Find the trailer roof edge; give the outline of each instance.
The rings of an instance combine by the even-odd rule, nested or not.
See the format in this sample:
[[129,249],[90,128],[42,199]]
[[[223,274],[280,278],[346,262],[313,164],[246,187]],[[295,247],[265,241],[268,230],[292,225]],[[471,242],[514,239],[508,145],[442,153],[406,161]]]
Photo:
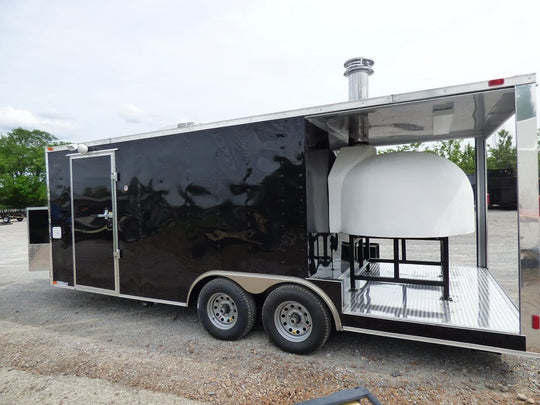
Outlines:
[[[170,129],[154,131],[122,136],[106,138],[82,143],[88,146],[98,146],[121,142],[187,133],[205,130],[280,119],[323,115],[385,104],[396,104],[439,97],[494,90],[513,87],[518,85],[536,83],[536,73],[531,73],[502,79],[502,84],[493,86],[488,83],[491,81],[483,81],[451,86],[383,96],[354,101],[348,101],[324,105],[316,106],[252,116],[231,119]],[[46,148],[47,152],[68,150],[67,145]]]

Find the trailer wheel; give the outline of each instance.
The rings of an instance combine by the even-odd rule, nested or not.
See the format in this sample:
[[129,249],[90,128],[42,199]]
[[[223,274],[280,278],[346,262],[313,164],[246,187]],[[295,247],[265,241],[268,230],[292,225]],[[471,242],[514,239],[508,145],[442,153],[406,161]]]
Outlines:
[[6,224],[10,222],[10,217],[8,216],[4,216],[2,219],[2,221]]
[[22,222],[23,221],[23,217],[21,217],[17,218],[18,223],[19,222]]
[[201,322],[208,332],[216,338],[223,340],[235,340],[240,338],[247,334],[252,328],[254,324],[256,316],[256,305],[254,297],[232,281],[224,278],[217,278],[207,283],[202,289],[198,297],[197,306],[198,315]]
[[279,287],[270,293],[264,303],[262,310],[262,320],[265,331],[276,346],[288,352],[300,354],[307,354],[318,350],[326,343],[331,331],[331,320],[329,312],[323,301],[314,293],[308,289],[297,285],[290,284]]

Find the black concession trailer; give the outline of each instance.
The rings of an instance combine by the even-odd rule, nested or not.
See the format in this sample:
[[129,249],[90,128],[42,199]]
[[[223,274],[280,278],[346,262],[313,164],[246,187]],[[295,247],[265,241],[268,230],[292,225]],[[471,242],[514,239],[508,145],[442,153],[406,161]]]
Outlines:
[[[197,306],[201,322],[213,337],[236,340],[250,331],[259,312],[270,339],[287,352],[308,353],[322,347],[332,330],[357,332],[496,351],[533,351],[539,336],[534,324],[538,308],[538,190],[536,152],[535,75],[525,75],[493,81],[348,102],[216,123],[197,125],[75,145],[49,147],[46,154],[48,180],[52,262],[51,282],[54,286],[165,304]],[[521,247],[528,259],[519,261],[521,301],[516,306],[494,279],[487,264],[486,139],[513,115],[516,120]],[[461,206],[447,208],[446,202],[461,193],[465,202],[470,192],[451,185],[454,168],[444,162],[429,161],[416,172],[425,154],[400,154],[386,159],[373,152],[377,146],[467,138],[477,150],[477,190],[469,212]],[[456,213],[469,221],[476,238],[477,266],[453,265],[447,248],[455,231]],[[407,256],[407,242],[419,239],[431,242],[437,253],[437,260],[410,260]],[[430,175],[452,192],[443,198],[429,191],[402,192],[419,186],[432,164],[438,168]],[[376,237],[390,242],[394,252],[388,257],[382,257]],[[399,197],[387,208],[385,192],[396,187]],[[396,184],[396,172],[412,169]],[[364,75],[371,67],[364,64],[357,70]],[[415,204],[421,207],[422,219],[413,210]]]

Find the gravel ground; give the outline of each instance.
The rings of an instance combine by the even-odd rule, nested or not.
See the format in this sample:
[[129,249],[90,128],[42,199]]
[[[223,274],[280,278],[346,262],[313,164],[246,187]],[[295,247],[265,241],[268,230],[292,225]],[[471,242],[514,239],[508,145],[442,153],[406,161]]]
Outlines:
[[[195,309],[161,305],[146,308],[134,301],[50,287],[46,272],[28,273],[26,257],[26,222],[0,226],[0,250],[2,254],[0,265],[0,404],[125,404],[289,404],[357,386],[366,386],[385,404],[489,404],[540,403],[540,360],[349,333],[334,333],[322,350],[308,357],[285,353],[271,345],[260,324],[245,338],[237,342],[223,342],[211,338],[198,322]],[[515,211],[490,211],[490,221],[502,224],[500,241],[490,239],[490,245],[511,241],[504,227],[515,223]],[[456,240],[457,256],[467,253]]]

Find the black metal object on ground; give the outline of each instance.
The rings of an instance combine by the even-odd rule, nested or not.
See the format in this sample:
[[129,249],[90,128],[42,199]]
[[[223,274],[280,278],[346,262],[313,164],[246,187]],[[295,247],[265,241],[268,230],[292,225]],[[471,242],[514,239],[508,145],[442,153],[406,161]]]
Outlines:
[[298,403],[295,405],[336,405],[355,404],[351,401],[358,401],[357,403],[361,404],[362,399],[367,399],[372,404],[377,405],[381,405],[381,403],[366,387],[356,387],[356,388],[340,391],[325,397],[317,398]]

